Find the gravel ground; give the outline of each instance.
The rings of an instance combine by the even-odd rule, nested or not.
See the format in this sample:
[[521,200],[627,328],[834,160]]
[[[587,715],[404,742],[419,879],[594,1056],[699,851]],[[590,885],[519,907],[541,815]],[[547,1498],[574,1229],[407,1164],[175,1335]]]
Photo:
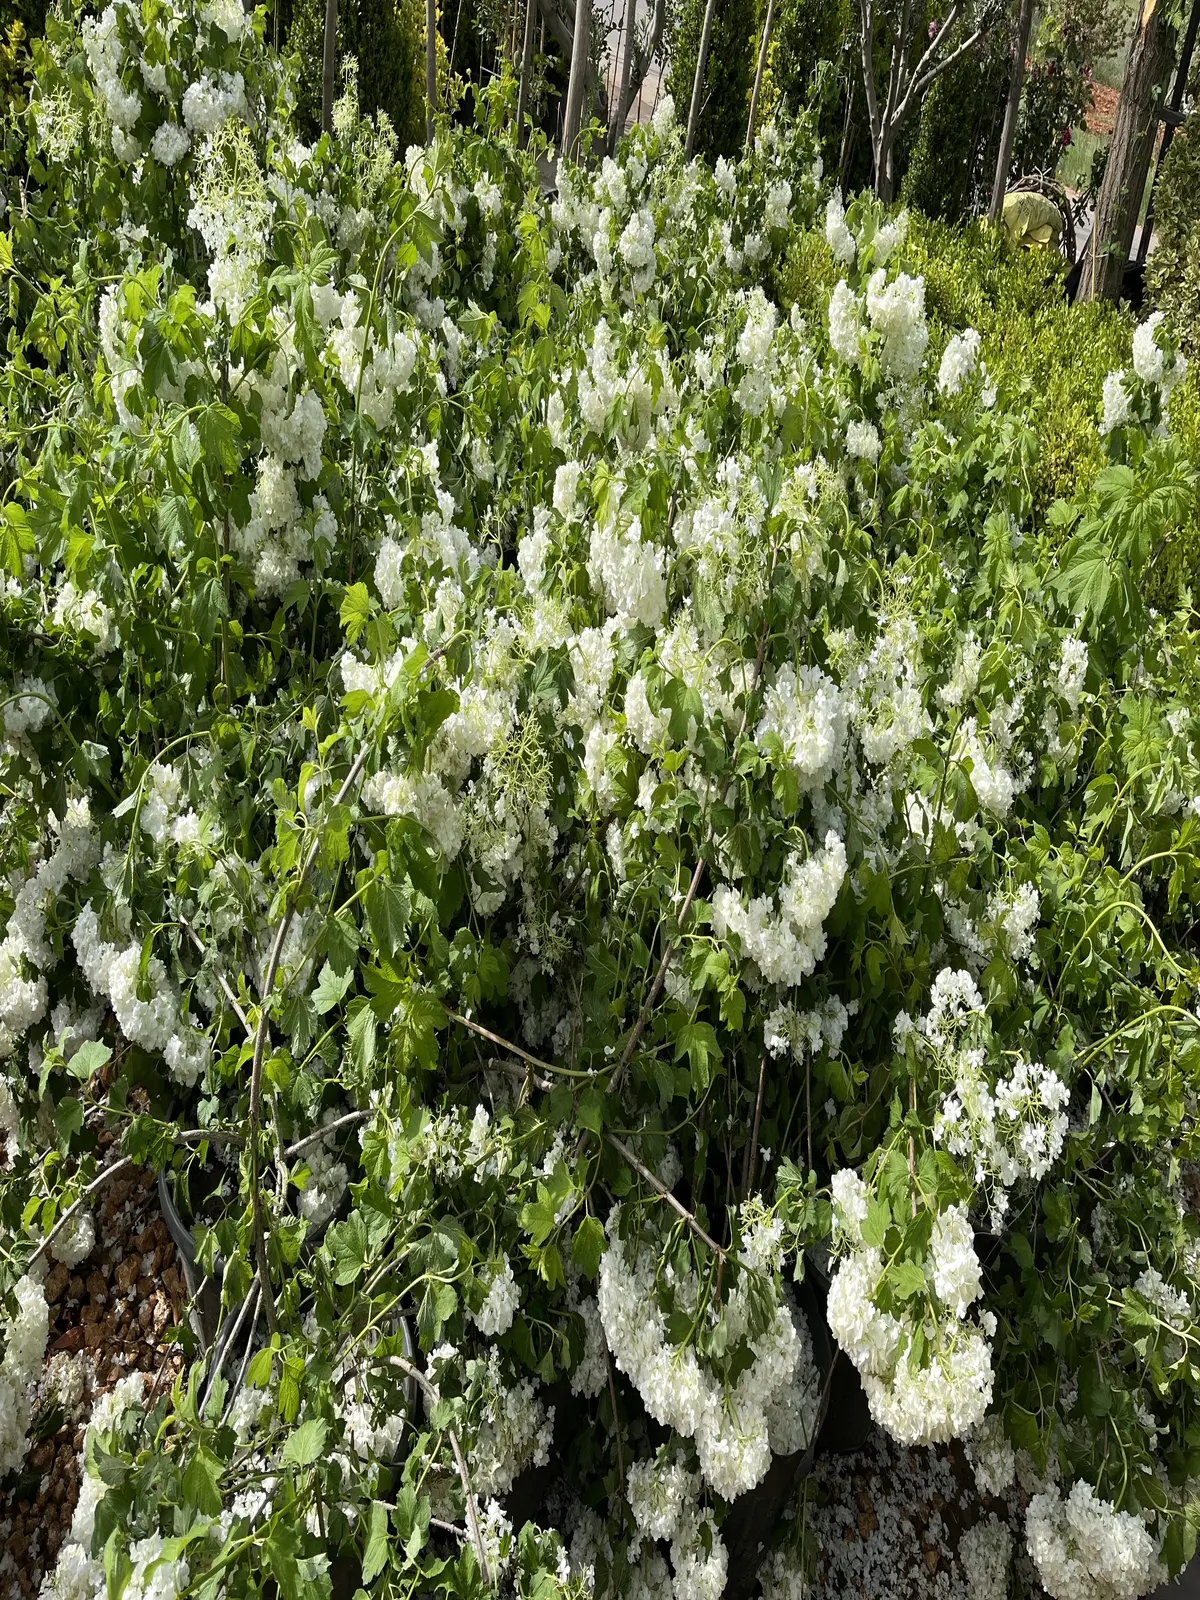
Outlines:
[[131,1371],[147,1373],[147,1400],[172,1381],[180,1367],[176,1347],[163,1342],[164,1333],[181,1319],[185,1297],[184,1280],[160,1209],[153,1172],[135,1171],[120,1175],[101,1191],[95,1215],[97,1241],[92,1253],[72,1270],[54,1262],[44,1282],[50,1309],[50,1334],[39,1405],[24,1468],[0,1499],[0,1596],[5,1600],[31,1600],[54,1561],[71,1522],[79,1490],[79,1452],[95,1399]]

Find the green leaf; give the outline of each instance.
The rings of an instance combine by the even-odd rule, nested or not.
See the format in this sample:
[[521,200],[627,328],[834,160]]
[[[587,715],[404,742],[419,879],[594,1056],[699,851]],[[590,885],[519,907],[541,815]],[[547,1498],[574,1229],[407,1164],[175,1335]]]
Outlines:
[[75,1050],[68,1063],[68,1072],[82,1082],[88,1080],[111,1059],[112,1051],[107,1045],[97,1041],[86,1041]]
[[378,1502],[372,1502],[367,1519],[367,1536],[364,1544],[362,1562],[362,1583],[369,1584],[383,1571],[388,1559],[388,1512],[386,1506]]
[[899,1261],[892,1264],[888,1272],[888,1280],[897,1298],[901,1300],[906,1300],[924,1292],[926,1285],[925,1273],[919,1265],[910,1261]]
[[379,948],[387,955],[393,956],[402,948],[411,913],[411,896],[406,882],[395,883],[378,880],[367,891],[364,899],[369,926]]
[[358,1212],[353,1212],[345,1221],[331,1226],[328,1236],[329,1245],[334,1261],[334,1282],[343,1286],[353,1283],[364,1270],[369,1254],[369,1243],[366,1226],[362,1217]]
[[572,1259],[583,1274],[592,1280],[597,1276],[606,1243],[604,1228],[598,1219],[588,1215],[580,1223],[575,1232],[572,1243]]
[[353,966],[340,974],[335,971],[327,960],[320,971],[317,985],[313,992],[312,999],[313,1007],[318,1015],[324,1015],[342,1001],[353,980]]
[[371,598],[366,585],[360,581],[347,587],[339,613],[339,619],[345,631],[348,643],[354,645],[370,619],[373,608]]
[[11,576],[20,579],[24,577],[24,556],[34,554],[35,540],[26,510],[15,502],[9,501],[3,505],[3,520],[0,524],[0,569],[7,571]]
[[221,1462],[201,1445],[184,1473],[182,1485],[185,1502],[204,1516],[218,1517],[222,1509],[222,1498],[220,1488],[223,1468]]
[[713,1027],[707,1023],[689,1020],[680,1030],[676,1038],[675,1059],[687,1056],[691,1070],[693,1085],[701,1091],[707,1087],[711,1078],[711,1065],[720,1061],[720,1048]]
[[283,1462],[302,1467],[310,1465],[319,1459],[324,1450],[327,1434],[327,1425],[323,1419],[313,1418],[304,1422],[292,1432],[285,1444],[282,1455]]
[[239,417],[228,406],[218,401],[214,401],[200,409],[194,419],[206,468],[210,476],[234,472],[240,464],[240,451],[238,444],[241,428]]

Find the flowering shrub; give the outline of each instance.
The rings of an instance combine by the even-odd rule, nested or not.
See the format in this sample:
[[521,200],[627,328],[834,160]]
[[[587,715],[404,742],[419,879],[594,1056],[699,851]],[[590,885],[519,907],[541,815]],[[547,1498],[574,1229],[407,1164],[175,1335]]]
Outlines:
[[[905,227],[864,201],[823,211],[842,274],[820,319],[782,318],[764,290],[792,226],[823,214],[808,129],[768,127],[738,166],[685,164],[670,104],[594,172],[563,168],[551,203],[499,124],[406,152],[343,100],[334,137],[299,145],[257,19],[147,0],[51,27],[27,124],[30,182],[0,249],[10,284],[5,402],[3,803],[0,995],[5,1467],[20,1461],[45,1325],[39,1280],[48,1256],[81,1261],[103,1127],[120,1128],[125,1157],[171,1171],[226,1317],[214,1350],[183,1328],[187,1376],[153,1399],[126,1379],[92,1413],[77,1517],[48,1594],[330,1593],[335,1559],[370,1591],[720,1595],[739,1501],[815,1443],[825,1393],[811,1272],[828,1268],[828,1323],[882,1424],[903,1440],[966,1438],[982,1488],[1030,1483],[1028,1545],[1053,1595],[1137,1594],[1194,1547],[1196,1223],[1188,1207],[1200,1025],[1195,1009],[1196,651],[1185,620],[1148,617],[1139,585],[1152,549],[1188,507],[1195,480],[1161,424],[1164,390],[1182,369],[1165,327],[1141,336],[1093,494],[1033,523],[1026,463],[1033,447],[967,334],[931,356],[922,280],[894,268]],[[786,1593],[806,1556],[783,1545],[764,1580]],[[975,1566],[1001,1545],[998,1525],[974,1536]]]

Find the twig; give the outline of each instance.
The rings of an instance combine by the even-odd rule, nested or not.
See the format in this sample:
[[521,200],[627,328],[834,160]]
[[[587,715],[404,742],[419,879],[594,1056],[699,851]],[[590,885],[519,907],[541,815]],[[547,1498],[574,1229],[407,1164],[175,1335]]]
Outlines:
[[138,1165],[133,1159],[125,1156],[107,1168],[84,1189],[76,1200],[66,1210],[47,1234],[30,1258],[30,1267],[38,1260],[77,1212],[86,1204],[87,1200],[107,1182],[123,1171]]
[[761,1061],[751,1141],[747,1153],[747,1164],[743,1179],[742,1193],[744,1201],[753,1188],[754,1181],[766,1075],[767,1059],[765,1053]]
[[[451,1444],[464,1491],[467,1520],[481,1570],[484,1575],[490,1577],[490,1569],[486,1556],[479,1526],[476,1505],[460,1443],[454,1429],[448,1428],[446,1432]],[[383,1364],[394,1366],[416,1381],[435,1406],[440,1400],[439,1391],[426,1374],[402,1356],[388,1355],[377,1359]]]
[[373,1114],[369,1111],[356,1111],[347,1114],[290,1145],[283,1152],[285,1159],[291,1161],[332,1134],[355,1123],[367,1120]]
[[620,1493],[623,1503],[625,1496],[625,1479],[621,1438],[621,1429],[618,1414],[617,1403],[611,1359],[606,1349],[605,1356],[608,1386],[612,1411],[617,1457]]
[[[251,1028],[245,1012],[223,973],[216,972],[216,979],[231,1007],[249,1036]],[[179,917],[179,925],[188,935],[203,958],[206,953],[205,946],[197,933],[185,918]]]
[[429,1520],[429,1525],[454,1536],[461,1540],[466,1540],[469,1536],[467,1531],[456,1524],[431,1516]]
[[677,1213],[722,1261],[726,1252],[700,1225],[695,1217],[645,1165],[624,1142],[611,1132],[606,1132],[604,1136],[609,1143],[634,1169]]
[[512,1053],[533,1067],[552,1073],[556,1070],[554,1066],[530,1054],[512,1042],[503,1038],[482,1025],[452,1010],[446,1010],[448,1018],[501,1048]]
[[[314,829],[315,835],[304,860],[296,886],[290,894],[274,940],[263,985],[258,1023],[254,1038],[254,1050],[250,1091],[249,1128],[251,1171],[252,1226],[256,1264],[269,1330],[276,1333],[278,1324],[267,1253],[259,1168],[258,1133],[261,1122],[263,1073],[272,995],[286,937],[294,918],[297,901],[315,864],[320,845],[320,833]],[[363,744],[333,803],[333,808],[340,806],[357,783],[365,766],[370,746]]]

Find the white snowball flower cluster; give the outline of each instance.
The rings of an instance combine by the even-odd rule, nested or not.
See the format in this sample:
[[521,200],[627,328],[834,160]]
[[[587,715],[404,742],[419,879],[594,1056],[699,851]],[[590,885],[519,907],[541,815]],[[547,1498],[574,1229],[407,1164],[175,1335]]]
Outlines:
[[99,857],[99,845],[94,836],[88,799],[69,799],[62,819],[50,816],[51,830],[59,836],[53,852],[35,863],[25,880],[10,883],[14,903],[0,947],[0,1060],[12,1054],[18,1039],[44,1016],[48,1000],[47,980],[42,974],[54,965],[54,953],[46,937],[46,917],[69,882],[85,879]]
[[789,1051],[796,1061],[802,1061],[808,1056],[815,1058],[825,1052],[836,1054],[839,1050],[850,1019],[858,1011],[858,1001],[853,1001],[847,1006],[836,996],[829,996],[818,1006],[801,1013],[789,1003],[780,1004],[764,1022],[764,1045],[776,1059]]
[[[121,81],[119,71],[125,56],[125,46],[120,36],[116,5],[110,4],[100,16],[85,19],[82,25],[82,39],[87,60],[105,109],[114,129],[114,149],[120,158],[123,153],[118,134],[129,134],[141,113],[141,100],[135,91],[127,89]],[[132,20],[136,15],[132,8],[125,7],[125,15]]]
[[825,233],[827,241],[836,260],[847,267],[853,263],[857,248],[854,236],[846,222],[841,190],[837,188],[828,200],[825,215]]
[[[309,1168],[309,1176],[298,1198],[298,1208],[312,1228],[318,1228],[329,1220],[346,1190],[348,1179],[347,1167],[337,1157],[333,1141],[337,1135],[329,1134],[304,1152],[304,1164]],[[322,1123],[325,1127],[336,1121],[339,1114],[333,1107],[323,1113]]]
[[952,397],[958,394],[974,373],[978,360],[982,338],[976,329],[968,328],[948,341],[941,360],[937,381],[939,390],[945,397]]
[[520,1291],[515,1281],[511,1264],[505,1255],[493,1272],[490,1280],[487,1294],[479,1310],[470,1312],[471,1318],[487,1338],[508,1333],[520,1304]]
[[795,852],[788,857],[777,897],[770,893],[752,898],[747,905],[731,887],[720,884],[713,896],[713,925],[718,936],[737,935],[743,953],[755,962],[766,982],[783,986],[796,985],[812,973],[825,952],[826,940],[822,925],[833,908],[847,870],[845,846],[837,834],[829,830],[821,847],[806,858]]
[[[867,1197],[857,1175],[834,1174],[835,1223],[845,1251],[830,1284],[827,1312],[832,1335],[857,1368],[874,1418],[895,1438],[905,1444],[941,1442],[970,1433],[984,1416],[993,1391],[991,1352],[985,1333],[995,1330],[995,1319],[985,1311],[981,1326],[966,1322],[967,1313],[981,1291],[981,1272],[965,1207],[951,1207],[936,1216],[924,1269],[928,1293],[905,1300],[902,1317],[882,1309],[877,1300],[886,1274],[882,1251],[861,1242]],[[919,1364],[914,1365],[910,1352],[919,1328],[924,1348]]]
[[987,1415],[965,1442],[965,1452],[973,1469],[976,1485],[981,1493],[987,1495],[1000,1495],[1013,1482],[1016,1470],[1015,1450],[1005,1434],[1003,1419],[999,1414],[994,1413]]
[[[650,1414],[686,1439],[694,1439],[702,1476],[720,1494],[730,1501],[762,1481],[770,1465],[772,1450],[790,1454],[806,1444],[816,1417],[818,1387],[807,1334],[798,1315],[780,1301],[768,1331],[749,1342],[753,1361],[732,1386],[703,1368],[692,1346],[671,1344],[655,1287],[655,1255],[643,1245],[633,1257],[616,1231],[619,1215],[609,1221],[610,1242],[601,1262],[598,1300],[604,1331],[616,1365],[633,1382]],[[731,1349],[744,1334],[747,1307],[744,1285],[739,1283],[724,1307]],[[680,1286],[694,1297],[696,1284]]]
[[783,666],[764,694],[762,714],[754,737],[761,748],[769,748],[769,738],[779,739],[785,758],[799,774],[801,793],[822,788],[837,768],[845,738],[845,714],[838,686],[818,666]]
[[201,137],[212,133],[231,118],[246,121],[250,117],[243,74],[222,72],[215,77],[207,73],[187,87],[183,96],[182,108],[185,124],[193,137]]
[[1185,377],[1188,363],[1182,353],[1176,351],[1168,362],[1158,334],[1164,320],[1163,311],[1155,311],[1136,328],[1132,343],[1132,360],[1134,371],[1143,381],[1160,387],[1165,401]]
[[164,121],[156,131],[151,142],[151,154],[164,168],[173,169],[186,156],[191,147],[191,140],[187,130],[175,122]]
[[674,1578],[673,1593],[703,1600],[719,1600],[727,1578],[727,1551],[709,1514],[701,1512],[697,1498],[700,1486],[698,1477],[676,1463],[648,1461],[633,1463],[626,1478],[626,1493],[637,1531],[628,1549],[633,1561],[641,1555],[643,1540],[670,1540]]
[[863,460],[873,466],[877,463],[881,452],[882,442],[878,431],[872,423],[854,418],[846,426],[846,453],[850,458]]
[[834,287],[828,306],[828,321],[830,342],[836,355],[848,365],[857,365],[862,357],[865,332],[861,314],[861,301],[845,279],[841,279]]
[[60,1548],[56,1564],[43,1583],[40,1600],[97,1600],[107,1592],[103,1557],[93,1558],[91,1553],[96,1509],[108,1490],[103,1478],[88,1468],[91,1443],[116,1426],[127,1411],[142,1402],[144,1386],[142,1374],[135,1373],[120,1379],[115,1386],[97,1399],[85,1435],[79,1458],[80,1491],[68,1536]]
[[1098,1497],[1090,1484],[1080,1479],[1064,1497],[1054,1489],[1032,1496],[1026,1514],[1026,1541],[1045,1591],[1055,1600],[1137,1600],[1167,1577],[1158,1559],[1155,1543],[1139,1518]]
[[1078,637],[1069,635],[1062,640],[1061,656],[1056,675],[1057,689],[1073,714],[1077,712],[1082,698],[1089,662],[1088,648],[1086,642]]
[[26,1436],[32,1413],[31,1388],[41,1371],[49,1330],[49,1311],[41,1285],[28,1275],[19,1280],[13,1291],[17,1304],[16,1315],[3,1321],[4,1350],[0,1365],[0,1479],[17,1468],[23,1460],[27,1445]]
[[924,280],[901,273],[889,282],[883,268],[879,267],[871,274],[866,291],[866,304],[872,332],[880,338],[880,363],[885,374],[900,379],[913,379],[919,372],[930,336],[924,316]]
[[76,1267],[91,1254],[95,1244],[95,1226],[92,1214],[85,1208],[76,1213],[55,1235],[50,1246],[50,1253],[58,1261],[69,1268]]
[[1108,373],[1104,381],[1102,394],[1103,402],[1103,415],[1099,430],[1101,436],[1106,436],[1129,421],[1131,414],[1131,398],[1125,385],[1125,373],[1119,369]]
[[102,939],[97,915],[90,901],[79,913],[72,936],[80,969],[95,994],[108,1000],[124,1037],[148,1051],[161,1052],[172,1077],[187,1088],[196,1084],[210,1057],[208,1037],[190,1027],[181,1011],[178,995],[160,958],[151,956],[146,975],[150,999],[141,999],[138,993],[142,951],[140,940],[121,946]]
[[547,1463],[553,1438],[555,1412],[538,1398],[536,1384],[530,1378],[507,1384],[502,1372],[500,1353],[494,1346],[479,1365],[483,1394],[478,1434],[468,1453],[471,1482],[479,1494],[505,1495],[519,1474],[530,1464],[541,1467]]
[[112,611],[93,587],[80,592],[72,580],[65,579],[56,597],[52,618],[55,625],[79,636],[87,636],[92,643],[97,654],[108,654],[120,642]]

